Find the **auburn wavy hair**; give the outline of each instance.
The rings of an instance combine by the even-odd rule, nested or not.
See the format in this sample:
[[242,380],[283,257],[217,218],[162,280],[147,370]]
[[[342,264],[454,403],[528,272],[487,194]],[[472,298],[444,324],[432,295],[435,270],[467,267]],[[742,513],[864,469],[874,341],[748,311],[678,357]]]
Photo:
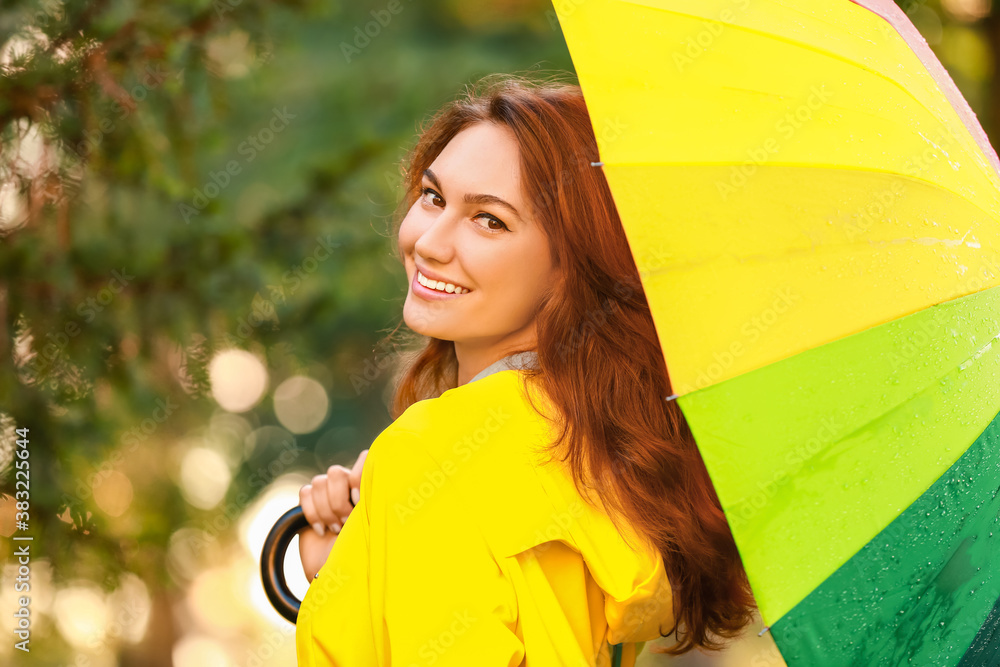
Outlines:
[[[559,436],[548,451],[570,465],[576,488],[585,499],[592,488],[617,527],[625,520],[638,534],[649,537],[661,553],[675,599],[674,625],[664,637],[677,633],[673,646],[649,648],[656,653],[682,654],[696,647],[718,649],[751,622],[755,605],[737,548],[693,436],[676,401],[664,400],[673,393],[645,293],[604,172],[590,163],[599,161],[598,146],[580,86],[562,79],[573,75],[559,73],[547,76],[491,75],[467,86],[464,92],[425,122],[417,142],[401,163],[404,194],[391,226],[394,248],[399,261],[398,232],[404,215],[419,197],[423,172],[458,132],[476,123],[491,122],[511,129],[519,144],[523,193],[547,236],[561,278],[546,291],[537,315],[538,369],[526,369],[523,381],[540,384],[560,413]],[[416,401],[434,397],[457,385],[457,362],[453,342],[405,332],[390,410],[394,420]],[[402,321],[385,339],[397,337]]]

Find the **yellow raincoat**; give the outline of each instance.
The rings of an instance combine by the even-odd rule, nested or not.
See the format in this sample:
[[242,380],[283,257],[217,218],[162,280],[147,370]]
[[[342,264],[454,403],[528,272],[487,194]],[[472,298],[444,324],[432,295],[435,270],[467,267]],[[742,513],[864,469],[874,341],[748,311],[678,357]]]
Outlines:
[[568,467],[557,460],[547,463],[536,448],[553,440],[548,423],[530,407],[522,393],[519,370],[498,371],[412,405],[372,443],[362,474],[360,500],[343,527],[328,558],[303,600],[295,631],[299,667],[411,667],[429,665],[449,667],[537,667],[610,665],[610,644],[623,643],[622,667],[632,667],[645,642],[671,629],[671,591],[659,552],[645,538],[636,539],[640,552],[630,549],[604,512],[588,504],[575,490]]

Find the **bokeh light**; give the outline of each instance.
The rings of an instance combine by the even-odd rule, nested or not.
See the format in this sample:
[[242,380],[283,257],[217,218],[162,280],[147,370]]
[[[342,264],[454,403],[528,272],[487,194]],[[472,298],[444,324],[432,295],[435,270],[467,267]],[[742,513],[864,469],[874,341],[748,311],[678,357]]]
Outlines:
[[127,643],[136,644],[143,640],[148,630],[152,609],[152,602],[147,586],[138,575],[127,571],[120,579],[118,588],[107,597],[107,602],[111,619],[108,634],[112,637],[119,637]]
[[293,433],[301,434],[315,431],[326,419],[329,408],[329,399],[326,392],[320,383],[313,379],[303,376],[293,376],[281,383],[274,391],[274,405],[275,413],[280,423]]
[[114,517],[119,517],[128,509],[133,499],[134,492],[132,483],[126,475],[117,471],[110,471],[106,475],[96,482],[93,488],[94,500],[98,507],[108,515]]
[[942,7],[952,16],[957,19],[970,22],[984,18],[990,13],[991,7],[991,0],[941,0]]
[[228,563],[224,566],[206,569],[197,575],[187,592],[187,603],[197,627],[205,631],[214,631],[226,634],[234,632],[250,620],[246,606],[233,606],[232,600],[241,598],[241,580],[237,561]]
[[212,395],[221,407],[230,412],[239,413],[247,411],[257,404],[266,390],[268,375],[264,364],[252,353],[237,349],[231,349],[216,354],[208,366]]
[[182,494],[190,504],[200,509],[210,509],[216,506],[224,497],[232,479],[232,474],[224,458],[216,451],[202,447],[193,447],[184,454],[180,470],[180,482]]
[[248,435],[252,432],[253,428],[249,422],[242,416],[226,412],[219,411],[210,418],[207,436],[212,439],[216,449],[222,453],[231,467],[234,467],[245,459],[245,442]]
[[199,634],[189,634],[182,637],[174,646],[172,653],[173,667],[230,667],[234,664],[224,645],[211,636]]
[[218,557],[219,547],[217,539],[214,534],[199,528],[183,527],[173,533],[169,541],[167,556],[167,564],[168,570],[175,581],[182,583],[194,579],[207,563]]
[[61,635],[72,645],[79,648],[87,648],[104,643],[109,618],[108,608],[103,591],[91,582],[81,581],[72,583],[57,592],[53,603],[56,625]]

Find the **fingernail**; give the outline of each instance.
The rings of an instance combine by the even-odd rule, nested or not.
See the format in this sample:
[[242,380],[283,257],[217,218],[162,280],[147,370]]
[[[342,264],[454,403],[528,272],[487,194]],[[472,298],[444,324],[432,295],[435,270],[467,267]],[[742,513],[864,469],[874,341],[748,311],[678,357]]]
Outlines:
[[360,502],[360,490],[357,488],[352,488],[350,494],[351,492],[351,497],[355,505]]
[[332,531],[339,534],[341,530],[341,524],[336,522],[334,522],[331,527]]
[[322,537],[325,533],[325,529],[322,523],[317,522],[312,524],[313,529]]

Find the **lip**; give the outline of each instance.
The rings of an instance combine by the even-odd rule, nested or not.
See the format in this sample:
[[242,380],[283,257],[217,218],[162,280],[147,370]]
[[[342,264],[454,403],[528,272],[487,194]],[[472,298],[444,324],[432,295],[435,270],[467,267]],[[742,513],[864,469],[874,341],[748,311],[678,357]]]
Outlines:
[[[426,300],[432,301],[437,300],[447,300],[456,298],[466,295],[462,294],[442,292],[425,287],[419,283],[417,279],[418,273],[422,274],[429,279],[448,282],[450,281],[435,274],[429,273],[417,266],[411,281],[411,289],[414,294]],[[474,291],[470,289],[468,293]]]

